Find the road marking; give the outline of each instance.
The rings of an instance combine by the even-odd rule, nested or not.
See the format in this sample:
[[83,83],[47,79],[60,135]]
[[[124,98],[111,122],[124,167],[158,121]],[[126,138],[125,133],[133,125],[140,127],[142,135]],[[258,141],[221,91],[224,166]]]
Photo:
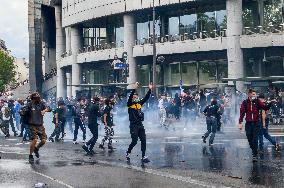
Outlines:
[[65,183],[61,181],[46,175],[35,171],[32,171],[33,173],[41,176],[51,180],[66,187],[70,188],[74,188],[74,187]]
[[[153,175],[154,175],[171,179],[179,181],[196,185],[200,186],[205,187],[215,188],[217,186],[209,185],[205,182],[204,182],[190,178],[192,177],[187,177],[171,174],[166,172],[162,172],[157,170],[147,168],[143,168],[136,166],[131,165],[119,164],[115,162],[110,162],[97,160],[98,164],[102,164],[114,166],[121,167],[129,169],[132,169],[141,172],[147,173]],[[217,187],[227,188],[229,188],[224,186],[219,186]]]

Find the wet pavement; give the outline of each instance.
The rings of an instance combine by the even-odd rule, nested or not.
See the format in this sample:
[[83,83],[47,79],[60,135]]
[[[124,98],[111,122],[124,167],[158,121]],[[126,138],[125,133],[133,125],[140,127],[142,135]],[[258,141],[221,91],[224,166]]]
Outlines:
[[[284,178],[283,157],[282,152],[275,152],[273,146],[269,143],[265,141],[265,150],[260,156],[260,160],[256,163],[252,164],[251,153],[244,133],[239,131],[236,127],[225,127],[222,133],[216,134],[214,146],[210,148],[207,144],[203,144],[200,138],[205,131],[205,127],[201,122],[194,126],[189,124],[185,129],[183,123],[180,122],[175,124],[168,130],[151,123],[145,124],[147,132],[147,154],[152,161],[148,164],[141,164],[140,160],[141,156],[140,147],[140,143],[135,147],[131,155],[131,162],[129,165],[125,160],[124,155],[130,141],[129,131],[127,122],[120,121],[120,126],[115,127],[115,136],[114,145],[117,149],[112,152],[95,147],[95,152],[94,156],[86,156],[81,147],[83,144],[75,145],[72,144],[72,136],[69,132],[64,142],[54,143],[48,142],[44,148],[40,151],[41,155],[41,159],[36,161],[34,165],[30,165],[27,161],[29,143],[21,143],[20,139],[12,137],[11,139],[4,140],[3,135],[0,135],[0,154],[2,158],[0,161],[0,187],[30,187],[38,182],[42,182],[47,183],[48,187],[283,187],[284,183]],[[277,139],[283,146],[284,141],[284,137],[278,136]],[[48,136],[52,130],[51,125],[46,125]],[[98,143],[102,140],[103,129],[100,127],[100,137]],[[83,138],[80,134],[78,138]]]

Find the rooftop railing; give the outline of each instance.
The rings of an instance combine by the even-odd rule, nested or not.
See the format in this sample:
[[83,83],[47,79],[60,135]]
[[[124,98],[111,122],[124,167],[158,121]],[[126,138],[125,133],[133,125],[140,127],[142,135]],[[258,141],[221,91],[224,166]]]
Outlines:
[[[224,37],[226,37],[226,29],[221,29],[223,30],[214,30],[210,32],[208,31],[204,31],[188,33],[179,34],[171,35],[160,36],[156,36],[156,43],[162,43],[179,41],[194,40],[211,38]],[[153,37],[152,35],[148,38],[143,38],[135,41],[136,45],[153,44]]]
[[278,25],[277,24],[275,25],[269,24],[271,25],[265,26],[248,27],[244,27],[243,32],[244,35],[262,34],[277,33],[283,33],[284,31],[284,23],[282,23]]

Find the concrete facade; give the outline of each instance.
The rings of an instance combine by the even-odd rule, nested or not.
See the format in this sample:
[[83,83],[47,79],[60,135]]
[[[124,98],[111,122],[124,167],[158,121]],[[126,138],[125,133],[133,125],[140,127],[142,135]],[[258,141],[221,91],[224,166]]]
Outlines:
[[[282,22],[272,25],[265,16],[270,9],[270,5],[262,0],[255,1],[251,0],[218,0],[214,1],[204,0],[199,1],[189,0],[169,0],[165,1],[155,0],[157,15],[157,55],[165,57],[165,62],[160,62],[158,67],[159,85],[166,87],[178,87],[181,79],[188,87],[210,83],[222,82],[222,78],[238,79],[248,76],[282,76],[282,72],[274,73],[265,73],[267,66],[264,61],[265,54],[278,66],[283,58],[284,36],[284,26]],[[152,0],[108,0],[100,1],[86,0],[82,1],[64,0],[51,0],[49,6],[55,7],[56,37],[57,93],[57,97],[75,96],[84,89],[83,85],[106,85],[110,83],[107,73],[111,72],[110,63],[115,55],[121,58],[124,51],[128,54],[127,61],[129,67],[129,75],[126,82],[131,83],[138,81],[147,83],[151,78],[151,69],[153,49],[151,18],[152,14]],[[30,40],[30,45],[39,45],[41,37],[36,40]],[[30,51],[32,60],[38,52],[32,47]],[[244,86],[241,82],[237,84],[237,90],[244,90]],[[30,20],[35,20],[36,12],[30,12]],[[36,30],[31,23],[30,35],[32,36]],[[32,66],[30,72],[34,71],[36,67]],[[213,72],[211,67],[216,64]],[[36,80],[33,73],[32,80]],[[248,27],[248,23],[253,25]]]

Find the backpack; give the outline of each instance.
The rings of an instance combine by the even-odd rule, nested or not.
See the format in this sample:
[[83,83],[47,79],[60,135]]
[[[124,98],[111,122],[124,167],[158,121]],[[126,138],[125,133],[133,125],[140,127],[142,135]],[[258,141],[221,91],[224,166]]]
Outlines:
[[4,116],[5,118],[9,118],[11,115],[11,111],[9,107],[5,107],[4,110]]

